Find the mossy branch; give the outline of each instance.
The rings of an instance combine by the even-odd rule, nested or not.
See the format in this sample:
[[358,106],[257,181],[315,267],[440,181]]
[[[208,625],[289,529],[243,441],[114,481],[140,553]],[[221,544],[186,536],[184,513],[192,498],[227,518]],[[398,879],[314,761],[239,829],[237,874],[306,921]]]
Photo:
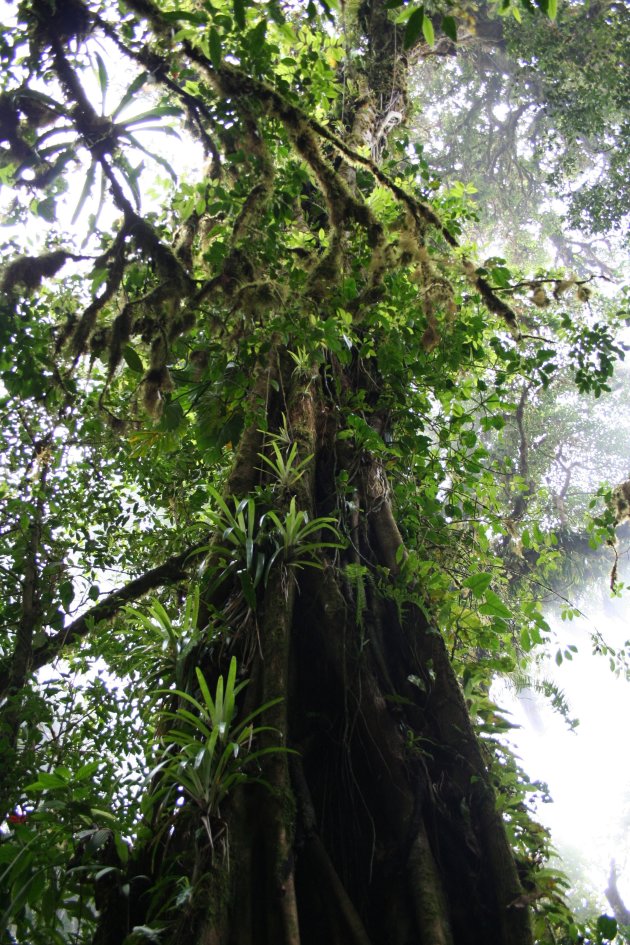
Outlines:
[[[224,62],[217,68],[191,41],[183,39],[181,44],[188,58],[201,69],[214,89],[220,94],[240,103],[256,101],[272,116],[281,122],[301,156],[310,168],[326,198],[332,228],[338,232],[343,222],[352,219],[367,232],[369,245],[377,249],[384,239],[382,226],[362,199],[354,195],[343,178],[321,154],[320,141],[328,141],[350,164],[366,168],[381,185],[387,188],[405,208],[421,241],[427,225],[434,228],[451,248],[459,249],[458,241],[431,207],[408,192],[385,173],[372,158],[360,153],[325,125],[308,115],[269,84],[241,71],[237,66]],[[171,90],[183,101],[188,111],[192,108],[197,116],[202,113],[212,124],[213,119],[202,101],[182,89],[168,77],[169,64],[166,58],[153,50],[133,51],[117,39],[117,44],[123,53],[146,68],[150,66],[155,80]],[[463,259],[462,266],[465,275],[480,294],[487,308],[505,321],[511,332],[518,337],[516,313],[495,291],[488,281]],[[128,0],[127,5],[136,15],[149,22],[156,36],[168,44],[171,40],[172,27],[153,0]],[[269,185],[266,179],[262,187],[252,192],[250,205],[244,211],[244,218],[249,218],[255,207],[260,210]],[[219,173],[218,153],[212,139],[208,138],[215,173]],[[109,36],[116,36],[116,30],[97,16],[94,20]],[[235,240],[240,237],[243,218],[234,231]],[[195,121],[198,131],[202,128],[201,122]],[[250,144],[254,140],[248,131]]]
[[[46,642],[34,648],[30,656],[29,669],[34,671],[52,662],[66,650],[86,637],[102,621],[111,619],[118,614],[125,605],[140,598],[153,589],[178,583],[188,577],[187,569],[205,553],[207,544],[191,546],[182,553],[171,557],[161,564],[108,595],[83,614],[61,630],[47,638]],[[5,695],[11,681],[10,661],[3,660],[0,664],[0,698]]]

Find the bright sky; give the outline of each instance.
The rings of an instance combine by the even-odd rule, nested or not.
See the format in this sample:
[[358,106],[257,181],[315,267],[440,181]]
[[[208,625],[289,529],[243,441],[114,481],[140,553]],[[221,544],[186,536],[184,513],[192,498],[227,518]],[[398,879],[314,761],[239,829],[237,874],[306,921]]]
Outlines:
[[509,737],[530,777],[547,782],[554,804],[540,805],[539,818],[551,829],[554,842],[560,853],[577,849],[588,867],[588,877],[595,891],[603,895],[612,857],[620,868],[619,890],[630,906],[630,836],[621,823],[625,811],[630,819],[630,753],[628,749],[627,727],[630,716],[630,684],[622,674],[617,677],[611,671],[607,657],[593,655],[589,632],[595,627],[610,645],[619,647],[630,638],[630,601],[627,597],[610,602],[613,613],[589,613],[587,619],[558,624],[557,628],[561,644],[575,643],[579,649],[573,660],[558,667],[552,658],[545,665],[541,673],[553,680],[564,692],[570,707],[570,716],[580,718],[580,724],[573,733],[541,695],[525,694],[519,699],[497,688],[495,695],[499,703],[509,708],[512,721],[522,726]]

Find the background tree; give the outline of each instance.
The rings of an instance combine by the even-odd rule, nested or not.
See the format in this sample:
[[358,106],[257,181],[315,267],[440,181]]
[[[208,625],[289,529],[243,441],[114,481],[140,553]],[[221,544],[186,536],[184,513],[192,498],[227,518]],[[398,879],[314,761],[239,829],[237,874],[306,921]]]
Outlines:
[[[275,943],[528,943],[577,936],[557,874],[544,868],[549,838],[530,818],[528,801],[536,790],[496,737],[506,725],[486,694],[493,672],[510,669],[548,633],[535,586],[506,569],[504,535],[515,532],[505,502],[505,466],[483,441],[519,411],[518,391],[548,385],[566,352],[583,395],[607,391],[619,348],[606,321],[589,308],[585,282],[522,277],[496,259],[478,268],[457,240],[468,209],[460,191],[425,200],[426,166],[412,159],[404,132],[409,58],[419,43],[434,43],[435,23],[420,7],[391,13],[387,3],[296,8],[229,0],[211,5],[28,0],[3,35],[2,174],[13,194],[6,215],[15,226],[2,278],[3,504],[2,806],[8,819],[0,848],[7,941]],[[203,156],[197,175],[179,178],[164,146],[175,134]],[[563,300],[555,318],[531,296],[545,287]],[[18,228],[34,217],[51,225],[28,246]],[[32,674],[53,662],[60,671],[43,683]]]
[[537,260],[544,266],[551,260],[578,273],[614,273],[610,252],[627,237],[628,179],[627,121],[628,107],[627,49],[630,20],[627,7],[621,3],[562,3],[552,27],[531,11],[524,13],[525,23],[498,16],[489,3],[467,11],[460,26],[460,45],[442,50],[456,55],[422,57],[414,74],[414,100],[421,106],[416,121],[432,170],[450,182],[464,179],[475,186],[480,223],[472,232],[485,245],[490,231],[512,261],[532,267]]

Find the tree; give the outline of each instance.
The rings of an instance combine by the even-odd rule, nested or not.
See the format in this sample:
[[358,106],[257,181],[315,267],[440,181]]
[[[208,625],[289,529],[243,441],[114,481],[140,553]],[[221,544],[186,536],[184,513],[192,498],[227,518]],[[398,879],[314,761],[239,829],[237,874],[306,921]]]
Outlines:
[[[495,737],[505,724],[486,693],[493,672],[509,669],[548,631],[534,589],[525,579],[512,586],[501,554],[506,515],[498,462],[484,443],[518,409],[509,394],[518,375],[546,385],[561,358],[570,359],[582,395],[606,391],[619,348],[582,281],[523,279],[499,261],[478,268],[458,242],[465,203],[453,193],[426,200],[423,163],[414,161],[404,130],[409,59],[434,41],[434,23],[421,9],[380,3],[299,8],[240,0],[199,4],[28,0],[3,38],[2,175],[12,190],[13,254],[2,277],[4,461],[2,728],[3,773],[0,792],[8,823],[0,847],[7,941],[275,943],[435,943],[521,945],[578,934],[559,894],[560,879],[543,868],[549,840],[527,813],[532,786]],[[204,168],[192,181],[175,173],[166,145],[175,134],[203,155]],[[519,319],[514,308],[546,287],[575,297],[577,309],[550,316],[539,300]],[[18,228],[34,218],[50,223],[41,245],[27,249]],[[32,673],[61,658],[61,673],[37,684]],[[554,347],[538,331],[543,316]]]
[[551,249],[559,264],[581,272],[613,272],[614,246],[627,235],[627,122],[628,78],[624,66],[630,20],[627,7],[619,3],[563,3],[552,27],[530,10],[524,14],[527,26],[511,18],[499,17],[487,3],[470,12],[460,31],[460,45],[444,51],[458,54],[423,58],[413,76],[414,98],[420,105],[415,122],[422,128],[438,120],[434,133],[422,135],[432,169],[450,182],[465,179],[476,187],[476,204],[483,224],[475,228],[479,237],[492,226],[493,238],[511,249],[513,258],[530,267],[539,259],[545,266]]

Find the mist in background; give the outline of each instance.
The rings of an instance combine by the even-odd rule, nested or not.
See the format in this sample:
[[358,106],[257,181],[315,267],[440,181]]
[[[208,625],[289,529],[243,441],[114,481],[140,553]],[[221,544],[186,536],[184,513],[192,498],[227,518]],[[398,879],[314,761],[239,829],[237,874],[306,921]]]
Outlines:
[[[535,679],[552,681],[564,693],[571,717],[580,720],[574,730],[543,694],[530,687],[517,693],[503,682],[496,686],[496,699],[509,713],[509,721],[518,726],[505,738],[514,748],[530,778],[547,783],[552,802],[538,805],[539,820],[552,831],[552,840],[572,884],[570,896],[574,908],[592,912],[592,907],[611,913],[604,895],[613,859],[618,869],[618,889],[626,905],[630,905],[630,754],[627,734],[630,717],[630,687],[622,657],[613,671],[609,656],[596,651],[603,643],[619,653],[630,647],[630,598],[626,590],[617,598],[610,598],[607,583],[593,589],[582,605],[585,616],[571,621],[549,618],[556,636],[549,649],[549,655],[532,671]],[[556,665],[554,653],[570,644],[578,646],[573,658]]]

